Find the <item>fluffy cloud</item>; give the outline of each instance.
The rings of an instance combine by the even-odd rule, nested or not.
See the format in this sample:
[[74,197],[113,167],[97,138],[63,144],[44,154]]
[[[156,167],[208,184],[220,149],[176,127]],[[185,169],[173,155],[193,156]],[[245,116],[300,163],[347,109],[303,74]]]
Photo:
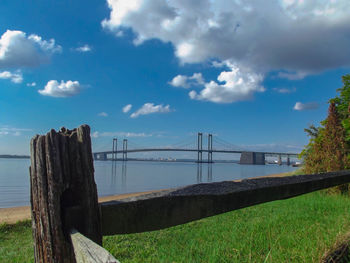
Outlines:
[[315,102],[311,102],[307,103],[296,102],[295,107],[294,105],[293,109],[299,111],[310,110],[317,109],[319,106],[319,104]]
[[177,55],[182,62],[201,62],[206,59],[215,58],[222,60],[232,60],[236,63],[254,65],[258,68],[266,68],[291,72],[311,72],[336,67],[350,65],[350,53],[348,49],[350,45],[350,6],[347,0],[311,0],[307,1],[287,0],[257,1],[251,0],[244,1],[228,0],[215,1],[205,0],[172,0],[168,1],[156,0],[139,0],[135,1],[119,0],[107,0],[110,10],[110,17],[102,22],[103,27],[113,31],[119,31],[126,27],[133,29],[136,35],[135,43],[139,44],[149,39],[156,38],[173,44]]
[[98,116],[105,117],[109,116],[108,115],[106,112],[102,112],[98,114]]
[[85,53],[86,52],[90,52],[92,49],[92,47],[86,44],[85,45],[75,48],[76,51]]
[[[211,81],[206,83],[203,79],[201,75],[195,74],[191,77],[182,76],[180,75],[175,77],[170,83],[172,85],[181,83],[181,86],[187,88],[195,85],[188,81],[190,80],[195,80],[196,85],[202,85],[204,88],[200,91],[191,90],[189,93],[191,99],[208,101],[216,103],[231,103],[233,102],[251,99],[255,92],[261,92],[265,91],[261,84],[263,77],[262,75],[254,73],[248,69],[238,67],[227,62],[228,71],[221,72],[217,78],[217,81]],[[181,77],[181,81],[177,80]]]
[[169,83],[171,85],[175,87],[189,88],[192,86],[198,85],[202,85],[204,84],[204,80],[202,74],[200,73],[194,73],[193,75],[189,77],[184,75],[178,75],[173,78]]
[[22,83],[23,79],[23,77],[21,73],[20,72],[18,73],[12,73],[8,71],[2,71],[4,72],[0,72],[0,79],[7,79],[12,80],[10,81],[17,84]]
[[124,113],[128,113],[131,109],[132,108],[132,104],[128,104],[126,105],[122,108],[122,112]]
[[19,67],[30,67],[37,66],[48,61],[51,54],[59,52],[62,50],[61,46],[55,44],[55,39],[44,40],[39,36],[34,34],[27,36],[25,32],[8,30],[0,37],[0,68]]
[[45,89],[37,91],[41,94],[46,96],[59,97],[70,97],[76,95],[80,92],[81,86],[79,82],[78,81],[74,81],[68,80],[67,82],[61,81],[61,83],[60,83],[56,80],[51,80],[46,84]]
[[[175,54],[179,59],[181,63],[199,63],[214,59],[218,61],[212,65],[219,67],[228,63],[234,64],[242,76],[246,71],[249,76],[242,77],[243,81],[253,75],[258,76],[258,81],[251,81],[256,84],[270,72],[278,72],[277,77],[293,80],[301,79],[310,74],[316,74],[329,69],[350,66],[350,15],[350,6],[347,0],[282,0],[260,1],[248,0],[244,1],[232,0],[213,1],[209,0],[171,0],[167,1],[157,0],[138,0],[134,1],[120,0],[106,0],[111,11],[109,17],[102,22],[102,27],[119,35],[126,28],[132,29],[135,34],[134,44],[138,45],[150,39],[158,39],[166,43],[170,42],[174,46]],[[199,94],[195,91],[191,91],[192,97],[206,99],[206,93],[218,92],[219,97],[228,91],[227,86],[216,83],[206,86],[204,94]],[[186,87],[187,79],[180,75],[170,81],[173,86]],[[231,101],[236,101],[230,92]],[[250,89],[253,94],[255,89]]]
[[167,113],[173,111],[170,109],[170,105],[167,105],[165,106],[161,104],[159,105],[154,105],[154,103],[145,103],[142,107],[135,112],[131,114],[130,118],[136,118],[140,116],[141,115],[146,115],[156,113]]

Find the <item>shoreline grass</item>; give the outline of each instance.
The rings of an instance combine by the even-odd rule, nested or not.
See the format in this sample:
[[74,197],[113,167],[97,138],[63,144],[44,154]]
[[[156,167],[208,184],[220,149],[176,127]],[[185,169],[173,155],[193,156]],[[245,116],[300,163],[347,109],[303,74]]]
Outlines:
[[[158,231],[135,234],[110,236],[103,238],[104,247],[123,263],[132,262],[319,262],[322,257],[336,242],[341,236],[350,231],[350,198],[342,195],[326,195],[322,192],[317,192],[282,201],[276,201],[234,211],[183,225]],[[0,262],[33,262],[33,253],[30,220],[13,225],[0,225]]]

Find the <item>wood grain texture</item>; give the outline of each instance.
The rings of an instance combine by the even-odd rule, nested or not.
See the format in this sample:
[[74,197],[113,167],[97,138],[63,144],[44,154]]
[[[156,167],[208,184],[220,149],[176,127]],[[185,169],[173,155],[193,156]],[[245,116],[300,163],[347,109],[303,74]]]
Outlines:
[[[31,141],[31,164],[30,171],[32,224],[34,243],[35,262],[75,262],[75,258],[69,236],[71,227],[75,228],[89,238],[99,244],[102,244],[101,228],[100,221],[100,214],[97,199],[97,191],[94,179],[94,172],[91,148],[90,129],[88,125],[83,125],[78,128],[73,130],[68,130],[63,128],[58,132],[52,130],[45,135],[40,136],[36,135]],[[69,222],[64,221],[68,208],[77,206],[81,207],[83,212],[70,219]]]
[[116,259],[106,250],[75,230],[73,228],[70,235],[73,246],[76,259],[76,263],[118,263],[120,262]]

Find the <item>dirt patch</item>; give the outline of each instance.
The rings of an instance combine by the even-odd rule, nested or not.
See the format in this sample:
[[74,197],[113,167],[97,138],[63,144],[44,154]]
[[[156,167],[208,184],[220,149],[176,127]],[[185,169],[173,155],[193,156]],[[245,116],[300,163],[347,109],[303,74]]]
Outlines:
[[24,206],[20,207],[2,208],[0,208],[0,224],[3,223],[11,223],[9,224],[15,223],[18,221],[22,221],[28,219],[30,219],[30,207],[28,206]]

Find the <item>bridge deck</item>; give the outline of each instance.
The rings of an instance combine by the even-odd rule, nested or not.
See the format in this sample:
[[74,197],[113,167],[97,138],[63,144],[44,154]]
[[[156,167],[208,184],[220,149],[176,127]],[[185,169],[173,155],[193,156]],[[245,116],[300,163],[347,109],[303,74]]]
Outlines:
[[[122,154],[124,152],[128,153],[145,152],[168,152],[172,151],[175,152],[198,152],[198,149],[172,148],[141,148],[139,149],[128,149],[127,151],[119,150],[114,152],[114,153],[118,154]],[[248,151],[238,150],[219,150],[213,149],[214,150],[210,151],[207,149],[202,149],[201,152],[225,153],[236,153],[241,154],[242,152],[246,152]],[[271,152],[263,152],[253,151],[251,152],[262,153],[266,155],[271,155],[292,156],[298,156],[298,154],[296,153],[291,153]],[[114,151],[105,151],[101,152],[96,152],[93,154],[113,154],[113,152]]]

